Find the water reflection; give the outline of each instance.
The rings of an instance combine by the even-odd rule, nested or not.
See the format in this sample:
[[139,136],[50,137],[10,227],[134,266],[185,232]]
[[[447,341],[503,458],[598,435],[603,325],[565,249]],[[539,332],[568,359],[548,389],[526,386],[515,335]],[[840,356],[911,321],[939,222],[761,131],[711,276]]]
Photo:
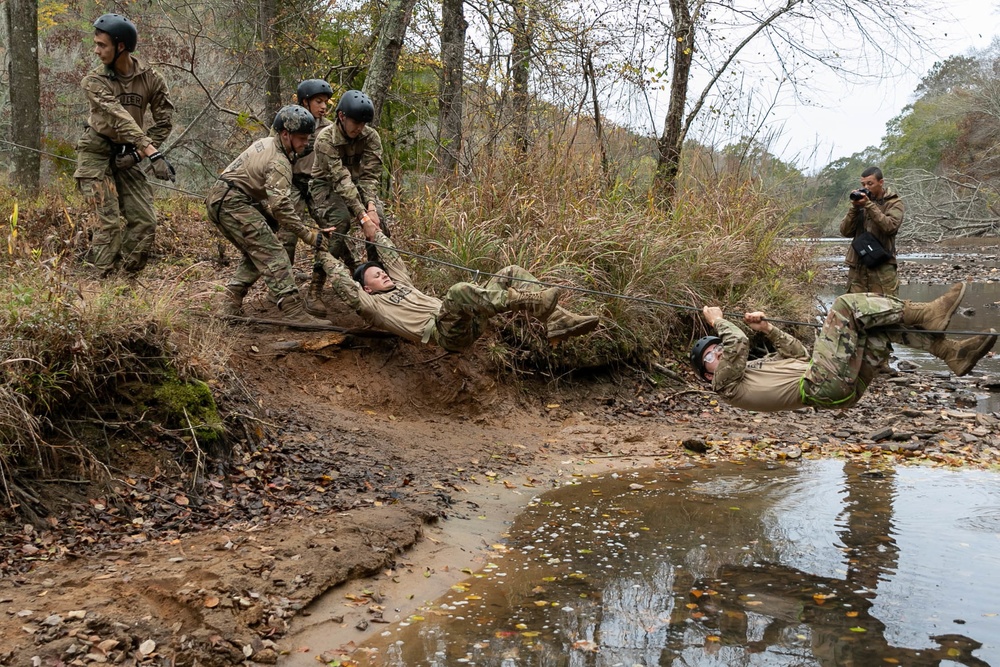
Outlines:
[[1000,556],[1000,475],[971,471],[955,472],[907,468],[873,475],[858,467],[827,459],[771,468],[758,464],[673,471],[655,469],[582,481],[542,496],[515,522],[507,546],[487,568],[405,623],[394,627],[354,656],[363,665],[623,666],[646,665],[977,665],[1000,664],[1000,600],[996,596]]

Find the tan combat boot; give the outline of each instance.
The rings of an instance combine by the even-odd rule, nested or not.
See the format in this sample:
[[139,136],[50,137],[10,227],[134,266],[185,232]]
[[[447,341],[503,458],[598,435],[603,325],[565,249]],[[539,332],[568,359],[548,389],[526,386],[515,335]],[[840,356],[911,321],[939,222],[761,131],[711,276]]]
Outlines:
[[541,320],[546,321],[557,307],[559,297],[562,290],[556,286],[541,291],[531,292],[518,290],[510,287],[507,292],[508,296],[507,305],[512,312],[525,312]]
[[930,331],[944,331],[961,302],[966,289],[966,282],[954,284],[944,295],[930,302],[924,303],[905,301],[902,316],[902,324],[915,327]]
[[572,337],[583,335],[592,332],[598,327],[601,319],[597,316],[583,316],[577,315],[557,306],[553,314],[546,322],[547,338],[550,343],[554,345]]
[[963,376],[969,373],[975,366],[993,347],[997,337],[997,333],[994,329],[990,329],[990,333],[971,337],[959,342],[949,341],[942,336],[932,342],[929,351],[935,356],[945,361],[951,371],[957,376]]
[[218,307],[219,315],[225,317],[237,317],[242,316],[242,303],[245,296],[248,291],[248,287],[242,286],[227,285],[220,296]]
[[284,321],[294,325],[323,326],[327,326],[332,325],[330,321],[314,317],[306,312],[303,300],[297,293],[293,293],[284,297],[278,301],[278,305],[279,309],[282,313]]
[[321,318],[325,318],[327,314],[327,309],[321,298],[322,291],[324,287],[326,278],[325,273],[318,271],[314,271],[311,278],[310,284],[307,290],[305,300],[305,310],[311,315]]

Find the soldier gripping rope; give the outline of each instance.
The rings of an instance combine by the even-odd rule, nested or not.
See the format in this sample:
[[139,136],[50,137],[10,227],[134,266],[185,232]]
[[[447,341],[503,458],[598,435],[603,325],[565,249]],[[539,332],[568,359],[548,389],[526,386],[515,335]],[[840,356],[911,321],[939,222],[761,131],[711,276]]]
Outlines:
[[937,331],[945,330],[964,296],[966,283],[958,283],[941,297],[929,303],[917,303],[875,294],[845,294],[836,299],[824,323],[811,356],[801,342],[768,322],[764,313],[759,311],[745,313],[744,322],[753,330],[764,334],[778,352],[762,359],[748,361],[749,340],[740,328],[726,319],[719,307],[705,306],[702,313],[706,323],[716,329],[717,335],[704,336],[696,342],[690,353],[691,362],[699,376],[708,381],[723,400],[737,407],[755,411],[777,411],[811,407],[823,409],[848,408],[856,404],[865,392],[879,369],[887,364],[890,342],[905,343],[906,333],[899,333],[899,327],[922,330],[916,341],[930,341],[925,350],[943,360],[956,375],[965,375],[993,348],[997,335],[995,330],[955,343]]
[[[74,175],[81,191],[96,213],[98,220],[92,237],[89,260],[104,277],[119,268],[133,275],[145,267],[154,240],[157,223],[152,191],[140,164],[147,159],[155,178],[175,181],[174,169],[158,149],[171,132],[173,108],[165,81],[159,73],[133,54],[138,44],[138,30],[129,19],[118,14],[105,14],[94,21],[94,53],[102,63],[80,81],[91,109],[77,146],[78,162]],[[148,109],[154,123],[147,129],[143,129],[144,116]]]
[[320,231],[304,224],[297,213],[292,192],[292,165],[299,153],[305,149],[315,128],[315,118],[302,106],[290,105],[280,109],[272,123],[277,135],[257,140],[229,165],[209,191],[205,201],[209,219],[244,256],[241,264],[226,286],[220,314],[230,316],[241,315],[244,296],[261,276],[287,322],[298,325],[330,325],[328,321],[315,318],[306,313],[294,281],[288,255],[275,235],[279,229],[288,229],[312,248],[317,248],[324,238]]
[[[330,101],[333,96],[333,91],[329,83],[321,79],[308,79],[299,83],[296,89],[296,102],[312,114],[316,123],[316,128],[309,138],[308,144],[292,165],[292,183],[294,187],[292,193],[300,219],[306,223],[311,218],[320,224],[322,220],[313,207],[309,186],[315,156],[314,149],[315,140],[319,132],[331,124],[326,117]],[[279,228],[278,237],[286,251],[294,271],[295,254],[298,237],[289,228]],[[272,136],[277,132],[272,128],[271,132]]]
[[557,287],[531,292],[524,281],[537,281],[530,273],[516,265],[504,268],[484,286],[463,282],[452,285],[442,299],[423,294],[413,284],[407,269],[391,241],[370,218],[365,217],[361,226],[367,240],[379,246],[381,262],[367,262],[355,268],[352,275],[343,262],[326,252],[317,252],[317,262],[331,278],[331,287],[340,299],[372,325],[414,342],[434,343],[451,352],[459,352],[471,346],[484,332],[488,318],[503,312],[524,312],[546,323],[547,340],[554,344],[571,337],[586,334],[596,329],[600,321],[598,316],[579,316],[557,306],[561,290]]
[[[382,166],[382,144],[378,132],[368,124],[374,120],[374,105],[367,94],[356,90],[349,90],[340,98],[335,111],[336,117],[334,122],[318,134],[315,143],[315,157],[310,185],[313,205],[323,227],[332,228],[338,233],[331,237],[328,252],[342,261],[351,273],[356,266],[356,262],[344,238],[354,221],[360,225],[364,216],[370,217],[389,237],[389,229],[386,223],[384,207],[378,195]],[[325,307],[320,297],[327,277],[317,264],[307,295],[307,308],[313,315],[325,316]],[[368,261],[376,261],[378,257],[375,247],[367,246]]]

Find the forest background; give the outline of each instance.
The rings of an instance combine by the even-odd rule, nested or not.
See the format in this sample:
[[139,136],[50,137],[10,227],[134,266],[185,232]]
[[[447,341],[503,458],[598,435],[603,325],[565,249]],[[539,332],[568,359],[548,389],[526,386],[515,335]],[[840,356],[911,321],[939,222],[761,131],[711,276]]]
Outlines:
[[[200,196],[224,166],[265,130],[278,107],[293,102],[296,82],[313,77],[328,79],[336,91],[364,89],[375,102],[385,153],[384,186],[404,247],[482,272],[515,262],[547,278],[600,292],[639,297],[634,302],[583,294],[580,307],[605,312],[607,342],[585,365],[624,360],[639,362],[698,328],[697,318],[641,302],[646,298],[695,306],[709,301],[796,314],[811,310],[816,267],[788,237],[834,235],[863,168],[879,164],[908,205],[901,237],[935,241],[947,236],[995,235],[1000,221],[1000,45],[947,58],[928,71],[880,143],[810,173],[771,152],[781,133],[770,128],[777,96],[763,78],[807,102],[812,78],[821,70],[875,87],[893,85],[878,75],[929,49],[935,6],[923,0],[738,2],[612,0],[606,3],[442,0],[236,2],[66,2],[7,0],[0,100],[0,159],[5,177],[4,218],[10,220],[8,254],[43,262],[52,257],[82,259],[88,222],[72,184],[74,145],[88,110],[78,82],[94,65],[91,21],[106,10],[129,15],[139,27],[139,54],[167,77],[175,107],[175,129],[162,149],[180,173],[176,190],[158,189],[165,218],[203,220]],[[670,98],[658,137],[634,131],[639,115],[652,115],[654,95]],[[419,267],[417,277],[438,289],[466,276],[447,267]]]
[[[177,110],[175,128],[163,151],[181,168],[183,188],[200,192],[251,139],[258,137],[301,78],[327,78],[338,91],[362,87],[375,101],[386,154],[385,186],[397,202],[432,181],[475,185],[518,163],[521,173],[552,174],[552,190],[564,181],[562,171],[592,179],[601,199],[650,203],[658,210],[671,210],[680,192],[695,188],[705,191],[720,177],[755,184],[783,200],[796,234],[834,234],[846,195],[866,165],[881,165],[909,206],[904,235],[923,239],[995,233],[998,46],[938,61],[913,92],[912,103],[890,122],[881,144],[835,160],[811,174],[771,152],[782,136],[771,121],[782,98],[808,104],[817,74],[878,87],[894,85],[885,76],[932,47],[933,35],[948,27],[940,8],[925,0],[858,2],[848,0],[724,3],[675,0],[662,6],[642,0],[540,3],[524,0],[491,3],[411,0],[326,2],[265,0],[252,7],[235,1],[187,3],[100,3],[11,0],[4,3],[6,35],[0,44],[5,76],[0,81],[0,127],[10,142],[0,145],[7,180],[31,188],[72,171],[72,164],[15,147],[15,143],[69,158],[87,109],[77,83],[97,63],[91,53],[91,17],[110,10],[132,16],[141,31],[139,53],[167,76]],[[656,100],[669,96],[666,118],[653,118]],[[639,126],[663,128],[658,137],[634,132]],[[872,95],[858,95],[858,105],[871,104]],[[816,160],[801,146],[801,162]]]

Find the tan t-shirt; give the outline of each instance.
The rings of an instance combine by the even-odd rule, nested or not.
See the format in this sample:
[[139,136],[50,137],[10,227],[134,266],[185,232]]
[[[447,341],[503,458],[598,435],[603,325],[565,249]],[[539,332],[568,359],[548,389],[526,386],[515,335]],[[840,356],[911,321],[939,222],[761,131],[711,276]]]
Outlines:
[[338,296],[368,322],[377,327],[414,342],[427,342],[426,336],[431,330],[430,324],[441,310],[441,300],[423,293],[416,289],[402,259],[389,238],[379,231],[374,242],[380,246],[379,253],[383,266],[396,285],[395,289],[385,293],[369,294],[351,277],[343,263],[326,253],[321,253],[316,256],[332,280],[331,287]]
[[767,338],[775,345],[777,352],[764,358],[748,361],[749,341],[745,333],[737,326],[726,319],[716,321],[716,329],[723,342],[724,353],[713,379],[713,389],[730,405],[752,411],[774,411],[793,410],[804,407],[800,393],[800,382],[809,367],[809,354],[803,344],[793,337],[773,326]]

